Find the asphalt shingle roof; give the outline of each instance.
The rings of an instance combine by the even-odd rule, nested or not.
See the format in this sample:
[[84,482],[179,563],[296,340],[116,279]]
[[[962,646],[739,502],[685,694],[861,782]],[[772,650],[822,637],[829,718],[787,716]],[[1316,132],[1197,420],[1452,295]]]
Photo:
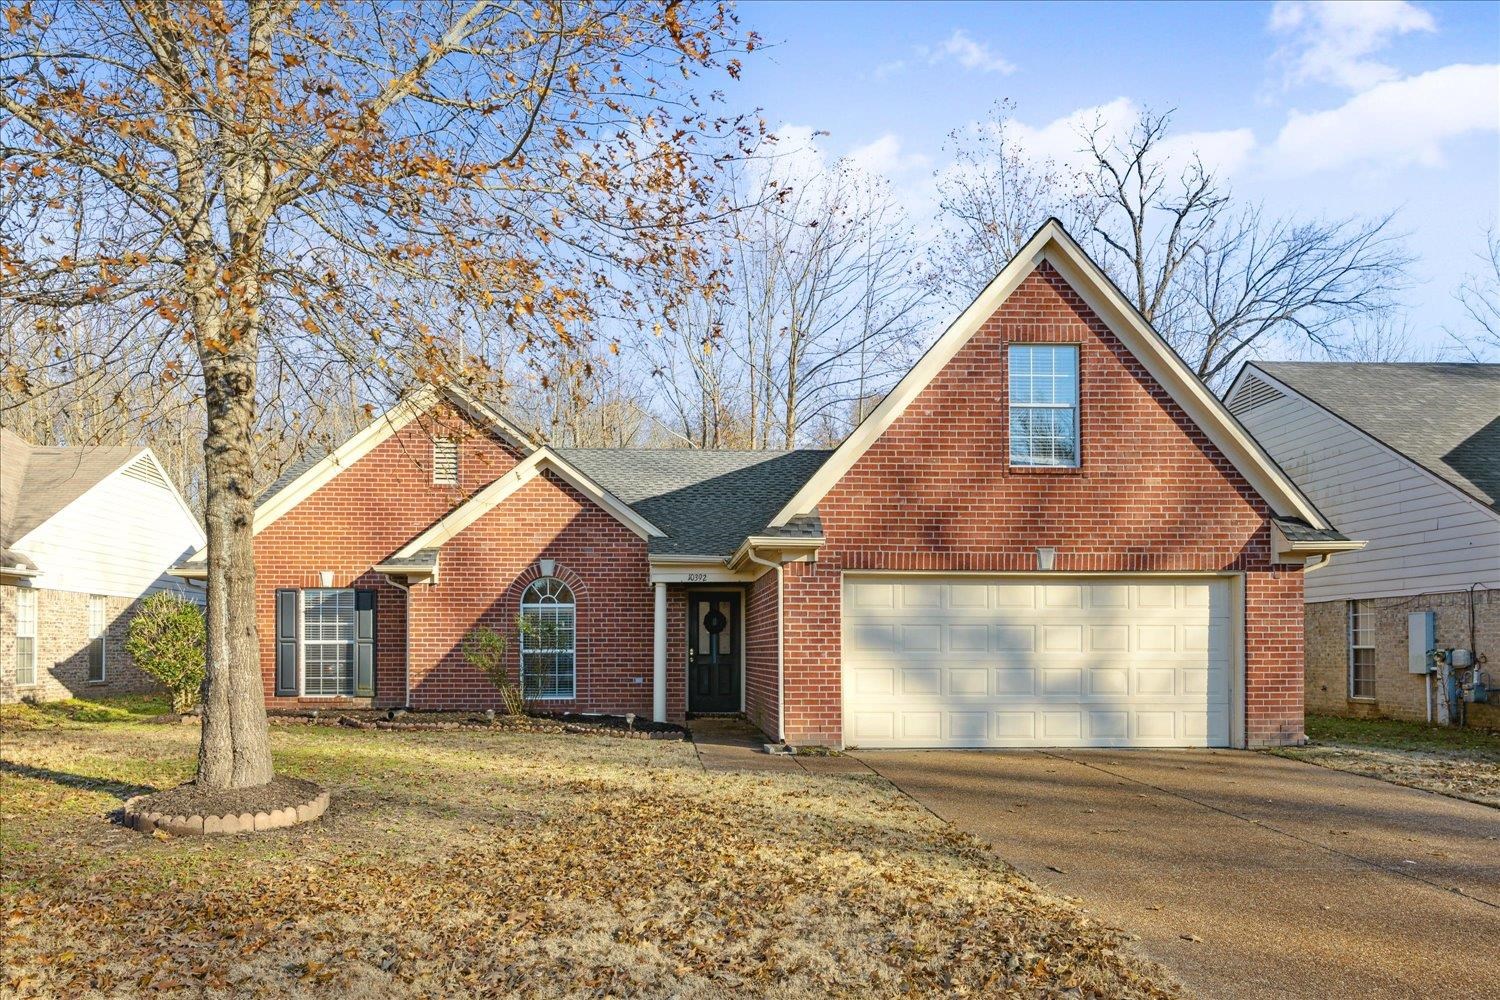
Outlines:
[[1255,366],[1493,510],[1500,511],[1500,364],[1427,363],[1254,362]]
[[[730,556],[749,535],[764,533],[768,523],[825,461],[832,451],[817,449],[785,451],[711,451],[680,449],[558,449],[558,454],[666,533],[666,537],[649,540],[652,554]],[[803,537],[817,537],[820,530],[815,517],[798,519],[790,533]]]

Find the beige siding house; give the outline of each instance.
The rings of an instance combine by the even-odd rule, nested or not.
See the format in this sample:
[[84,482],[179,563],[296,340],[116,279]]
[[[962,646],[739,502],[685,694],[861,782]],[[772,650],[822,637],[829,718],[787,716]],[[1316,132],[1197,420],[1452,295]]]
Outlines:
[[205,543],[202,529],[150,450],[137,447],[57,447],[32,445],[8,430],[0,429],[0,701],[52,700],[89,694],[115,694],[151,690],[154,682],[135,667],[123,648],[126,631],[136,603],[152,592],[166,589],[196,600],[200,591],[165,571],[183,556]]
[[[1326,516],[1369,545],[1306,575],[1306,705],[1308,712],[1443,720],[1451,707],[1428,675],[1413,671],[1412,649],[1425,643],[1423,613],[1430,613],[1435,647],[1475,650],[1482,672],[1500,681],[1500,364],[1256,363],[1246,365],[1227,395],[1228,407]],[[1500,691],[1491,702],[1466,706],[1469,721],[1488,725],[1500,720]]]

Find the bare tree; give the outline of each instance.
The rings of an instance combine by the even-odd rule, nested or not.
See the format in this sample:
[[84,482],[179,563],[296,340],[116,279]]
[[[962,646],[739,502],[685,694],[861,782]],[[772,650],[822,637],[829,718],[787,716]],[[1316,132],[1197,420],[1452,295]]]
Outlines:
[[1485,251],[1478,255],[1482,265],[1477,271],[1466,276],[1454,294],[1470,319],[1471,331],[1448,331],[1449,336],[1465,357],[1477,362],[1500,357],[1500,230],[1492,228],[1486,234]]
[[937,294],[956,306],[969,303],[1004,267],[1048,217],[1058,217],[1075,232],[1092,225],[1084,178],[1047,159],[1033,157],[1014,140],[1014,103],[1007,100],[995,104],[986,120],[970,128],[949,133],[948,147],[953,151],[953,163],[934,174],[939,202],[940,230],[930,255]]
[[1206,381],[1222,381],[1250,351],[1307,340],[1328,349],[1359,320],[1392,307],[1411,260],[1389,216],[1306,221],[1267,218],[1258,206],[1235,208],[1227,189],[1196,154],[1177,166],[1166,143],[1171,115],[1147,112],[1124,135],[1111,134],[1102,123],[1088,133],[1094,220],[1089,241],[1101,263],[1140,311]]
[[749,124],[712,115],[692,94],[692,78],[739,44],[733,15],[720,7],[645,2],[508,4],[493,0],[434,0],[401,6],[283,0],[103,0],[13,5],[0,58],[0,179],[25,201],[25,211],[0,216],[0,294],[14,303],[60,309],[108,305],[134,320],[120,329],[141,341],[143,357],[166,358],[169,343],[190,343],[206,415],[204,497],[208,540],[208,665],[197,781],[211,788],[254,786],[272,778],[256,637],[252,532],[260,375],[274,357],[303,392],[358,380],[366,399],[388,401],[414,382],[461,379],[499,387],[472,321],[478,315],[540,352],[604,315],[632,311],[625,284],[649,285],[667,302],[693,286],[722,140],[750,135]]
[[923,279],[912,226],[891,195],[888,183],[842,162],[794,186],[773,174],[761,183],[784,196],[755,198],[760,207],[742,217],[730,294],[744,323],[742,338],[730,340],[747,369],[751,432],[755,446],[797,447],[802,426],[819,422],[825,439],[844,430],[850,402],[884,387],[905,368],[920,331],[930,287]]

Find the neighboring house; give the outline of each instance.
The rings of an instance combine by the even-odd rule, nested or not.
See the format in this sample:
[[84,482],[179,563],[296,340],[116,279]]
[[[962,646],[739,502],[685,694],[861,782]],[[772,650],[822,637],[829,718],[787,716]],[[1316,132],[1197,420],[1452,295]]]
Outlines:
[[[265,698],[273,709],[361,705],[470,710],[500,704],[494,688],[463,658],[463,638],[479,625],[509,636],[508,662],[539,707],[681,720],[690,713],[742,712],[770,736],[796,744],[883,746],[1262,746],[1302,740],[1302,561],[1358,546],[1333,529],[1115,289],[1055,220],[1044,226],[838,449],[767,452],[556,449],[535,444],[502,417],[457,391],[425,392],[407,400],[323,459],[296,470],[259,501],[254,526]],[[175,572],[203,576],[201,552]]]
[[[1500,476],[1500,364],[1252,363],[1244,367],[1226,397],[1228,407],[1326,516],[1369,546],[1309,575],[1306,582],[1306,700],[1309,711],[1346,715],[1384,715],[1407,719],[1444,718],[1445,700],[1421,673],[1412,673],[1411,645],[1426,645],[1424,623],[1413,641],[1411,614],[1434,613],[1436,647],[1478,650],[1493,677],[1500,677]],[[1496,705],[1471,707],[1470,721],[1500,724]]]
[[0,703],[155,690],[156,683],[136,668],[123,646],[136,602],[163,588],[200,601],[198,591],[166,572],[186,554],[204,545],[204,533],[150,449],[138,447],[55,447],[31,445],[9,430],[0,429]]

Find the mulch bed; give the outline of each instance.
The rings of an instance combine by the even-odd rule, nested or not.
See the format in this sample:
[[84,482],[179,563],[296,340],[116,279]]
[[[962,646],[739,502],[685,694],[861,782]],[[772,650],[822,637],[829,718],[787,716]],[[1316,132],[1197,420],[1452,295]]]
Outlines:
[[269,783],[251,788],[229,789],[204,789],[192,782],[142,797],[134,807],[140,812],[152,812],[183,816],[201,816],[248,813],[267,813],[304,804],[320,795],[323,789],[313,782],[291,777],[276,777]]
[[512,732],[593,734],[624,738],[664,740],[684,740],[689,738],[687,728],[669,723],[658,723],[638,717],[628,722],[623,716],[568,713],[519,716],[497,715],[492,719],[470,712],[394,712],[369,710],[333,710],[328,712],[316,711],[273,711],[268,713],[269,722],[279,725],[326,725],[368,730],[423,731],[444,731],[460,729],[500,730]]

